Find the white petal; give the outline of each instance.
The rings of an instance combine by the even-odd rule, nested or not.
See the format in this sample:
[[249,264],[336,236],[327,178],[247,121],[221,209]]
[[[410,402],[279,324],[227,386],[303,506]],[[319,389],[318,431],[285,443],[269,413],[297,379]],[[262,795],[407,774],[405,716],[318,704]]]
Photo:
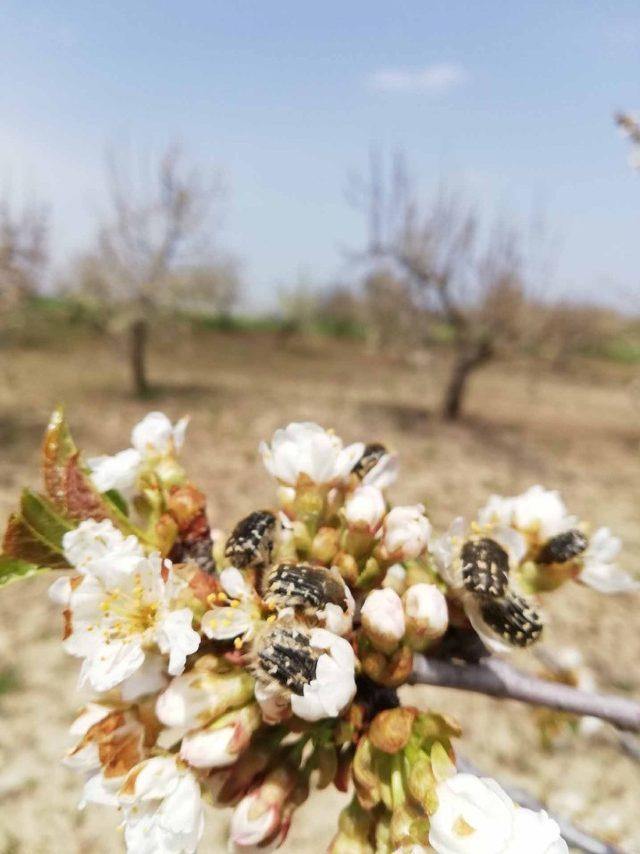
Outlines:
[[70,734],[78,737],[83,736],[87,733],[90,728],[111,713],[112,709],[108,706],[91,702],[85,708],[79,716],[73,722],[69,730]]
[[252,622],[247,613],[240,608],[215,606],[203,615],[201,622],[201,629],[207,637],[220,641],[232,639],[247,633],[252,626]]
[[346,447],[339,452],[335,463],[334,472],[334,476],[343,479],[349,475],[362,456],[365,450],[365,444],[361,442],[356,442]]
[[168,417],[163,412],[149,412],[132,430],[131,439],[132,446],[143,455],[156,454],[162,454],[168,451],[173,440],[173,427]]
[[180,755],[188,764],[196,768],[222,768],[234,763],[238,757],[237,753],[233,752],[229,749],[233,741],[235,730],[235,726],[228,726],[213,730],[202,730],[186,736],[182,741]]
[[168,671],[172,675],[178,675],[183,672],[187,656],[195,652],[200,644],[200,636],[191,626],[193,615],[189,608],[185,608],[175,611],[168,612],[158,627],[157,638],[159,648],[164,654],[168,653],[170,657]]
[[128,497],[135,485],[137,477],[142,461],[142,456],[139,451],[133,448],[129,448],[111,456],[106,455],[92,458],[88,460],[92,481],[97,490],[102,493],[112,490],[116,490]]
[[437,786],[438,807],[430,821],[429,841],[438,854],[498,854],[504,850],[512,835],[515,807],[505,793],[491,781],[475,777],[469,774],[457,774]]
[[640,591],[640,583],[618,567],[612,564],[599,564],[590,562],[580,572],[579,579],[582,583],[601,593],[613,595]]
[[240,600],[250,596],[250,590],[241,571],[234,567],[229,567],[224,569],[220,572],[219,579],[221,586],[224,591],[230,598]]
[[254,805],[257,795],[252,793],[244,797],[236,807],[231,818],[230,834],[232,842],[236,845],[243,847],[255,846],[267,839],[275,830],[277,826],[277,813],[275,809],[265,808],[263,813],[257,817],[253,817]]
[[85,784],[79,806],[80,809],[84,809],[88,803],[93,803],[106,806],[117,807],[118,803],[117,791],[122,778],[110,778],[108,781],[101,772],[90,778]]
[[49,597],[52,602],[63,607],[68,607],[72,591],[71,588],[70,580],[67,576],[63,576],[56,579],[50,586],[48,592]]
[[382,456],[371,470],[366,474],[362,480],[363,485],[372,485],[383,491],[390,487],[397,479],[399,471],[399,458],[397,454],[388,453]]
[[125,702],[131,702],[141,697],[163,691],[169,681],[164,671],[164,662],[161,656],[151,653],[147,653],[144,662],[140,668],[123,682],[120,686],[121,699]]
[[108,691],[120,684],[142,666],[144,659],[144,654],[139,641],[126,642],[120,641],[113,641],[108,644],[103,644],[98,652],[86,660],[81,677],[87,679],[94,690],[101,693]]

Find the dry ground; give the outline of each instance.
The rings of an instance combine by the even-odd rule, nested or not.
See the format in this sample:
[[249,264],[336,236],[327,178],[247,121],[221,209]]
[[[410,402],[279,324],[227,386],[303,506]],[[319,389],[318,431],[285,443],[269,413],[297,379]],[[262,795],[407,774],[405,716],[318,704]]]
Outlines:
[[[126,446],[130,427],[150,407],[165,409],[173,417],[188,411],[193,417],[184,457],[195,479],[207,492],[214,524],[228,527],[237,517],[270,501],[270,484],[255,453],[258,441],[289,420],[309,419],[333,426],[346,439],[380,439],[401,451],[404,473],[393,494],[401,502],[425,501],[437,528],[445,527],[455,513],[470,513],[493,491],[512,493],[537,482],[562,490],[575,513],[615,529],[625,539],[627,569],[640,549],[640,396],[633,370],[594,363],[569,376],[550,375],[534,364],[495,365],[474,379],[465,422],[446,427],[433,416],[443,370],[439,356],[412,367],[365,353],[355,345],[325,341],[282,341],[272,336],[191,333],[188,337],[167,334],[153,347],[153,373],[165,383],[153,400],[143,405],[128,397],[120,343],[103,339],[91,343],[64,337],[46,349],[0,350],[0,520],[11,510],[21,484],[38,484],[38,440],[52,406],[64,400],[79,443],[90,452],[111,452]],[[1,854],[103,854],[122,850],[111,811],[75,811],[81,781],[58,764],[67,742],[66,729],[79,702],[74,690],[76,666],[59,648],[59,619],[46,597],[46,578],[7,588],[0,597],[0,848]],[[619,750],[614,733],[607,729],[588,740],[578,736],[552,753],[541,752],[529,712],[522,706],[432,689],[420,689],[419,702],[452,711],[465,725],[461,751],[496,776],[525,785],[556,810],[572,816],[587,828],[616,840],[628,852],[640,853],[640,767]],[[549,600],[547,643],[580,647],[603,688],[640,694],[640,636],[637,619],[638,598],[606,599],[572,585]],[[285,851],[322,851],[331,836],[338,796],[322,795],[298,813]],[[222,852],[226,817],[209,814],[205,851]]]

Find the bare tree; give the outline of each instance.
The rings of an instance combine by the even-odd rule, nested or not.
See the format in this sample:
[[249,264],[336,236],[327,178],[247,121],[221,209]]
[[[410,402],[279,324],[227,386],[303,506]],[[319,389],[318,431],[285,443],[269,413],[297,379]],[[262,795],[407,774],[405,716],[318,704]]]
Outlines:
[[7,304],[37,291],[41,284],[48,259],[49,217],[48,210],[38,203],[25,204],[18,210],[5,198],[0,200],[0,297],[2,302]]
[[477,209],[460,194],[443,186],[427,205],[420,201],[401,155],[396,157],[388,174],[379,156],[372,155],[368,177],[357,181],[353,190],[353,201],[366,215],[368,230],[366,249],[362,257],[377,271],[383,265],[404,277],[411,287],[422,318],[435,317],[449,327],[455,349],[455,357],[442,403],[443,417],[455,420],[460,414],[469,378],[473,372],[492,358],[500,346],[514,336],[524,302],[524,264],[519,235],[501,220],[488,230],[482,222]]
[[[80,261],[85,282],[98,291],[106,290],[111,300],[129,310],[130,365],[134,393],[141,396],[148,392],[147,351],[150,322],[158,312],[184,303],[187,285],[193,286],[191,292],[198,291],[200,301],[206,285],[212,286],[224,266],[231,272],[230,259],[219,255],[215,242],[224,192],[218,175],[206,176],[187,164],[179,148],[173,144],[157,161],[149,160],[142,171],[133,172],[129,161],[121,156],[109,156],[108,163],[109,214],[99,229],[95,250]],[[238,274],[234,267],[234,281]]]

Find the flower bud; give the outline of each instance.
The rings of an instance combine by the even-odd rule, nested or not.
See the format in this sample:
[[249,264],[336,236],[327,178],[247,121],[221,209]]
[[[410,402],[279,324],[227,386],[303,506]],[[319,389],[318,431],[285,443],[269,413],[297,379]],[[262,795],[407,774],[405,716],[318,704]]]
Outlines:
[[338,830],[329,847],[329,854],[374,854],[374,849],[369,839],[369,835],[371,824],[371,817],[369,812],[361,807],[355,797],[350,804],[339,813]]
[[330,565],[338,550],[340,533],[337,529],[325,526],[319,529],[314,538],[311,545],[310,555],[311,559],[326,565]]
[[209,670],[205,669],[207,662],[202,658],[199,663],[201,666],[173,679],[167,688],[158,698],[156,705],[156,713],[159,720],[167,727],[182,727],[189,729],[205,725],[230,709],[241,707],[251,700],[254,692],[254,680],[246,671],[238,669],[216,672],[214,659]]
[[294,504],[296,496],[296,491],[294,487],[281,485],[277,489],[277,497],[279,505],[287,514],[294,514]]
[[396,506],[386,516],[384,522],[383,548],[387,558],[397,560],[404,560],[417,557],[424,552],[431,534],[431,524],[424,514],[424,507],[421,503],[414,506]]
[[386,588],[390,588],[394,590],[401,596],[406,590],[406,585],[407,571],[401,563],[397,563],[390,566],[387,570],[383,581],[382,586]]
[[171,490],[167,503],[169,512],[179,526],[180,530],[186,529],[195,517],[204,511],[206,502],[203,493],[191,484],[186,484]]
[[394,808],[391,819],[390,828],[391,842],[394,847],[399,846],[399,850],[408,852],[411,846],[416,845],[419,852],[421,847],[417,844],[428,836],[428,822],[418,810],[409,804],[405,803]]
[[421,753],[418,757],[411,765],[408,777],[407,785],[409,794],[414,801],[422,806],[428,814],[432,814],[437,808],[437,801],[436,790],[437,782],[433,772],[431,762],[427,754]]
[[374,753],[372,743],[368,737],[364,736],[359,742],[354,757],[352,769],[352,776],[356,789],[356,793],[359,804],[365,809],[371,810],[381,801],[380,781],[374,767]]
[[412,586],[406,591],[403,597],[403,602],[406,619],[406,639],[412,649],[420,651],[425,649],[433,641],[443,636],[448,626],[448,609],[445,597],[435,584],[420,583]]
[[240,753],[246,749],[253,733],[263,723],[258,704],[252,703],[239,710],[225,715],[213,724],[201,730],[190,733],[183,738],[179,755],[190,765],[197,768],[219,768],[233,764]]
[[370,728],[369,735],[372,745],[385,753],[394,754],[404,749],[410,738],[414,721],[418,713],[414,707],[398,707],[380,712],[373,720]]
[[361,611],[362,626],[367,636],[375,648],[386,654],[392,653],[397,647],[405,632],[405,617],[401,599],[395,591],[390,588],[373,590],[367,597]]
[[155,544],[162,555],[167,555],[170,553],[178,534],[178,526],[176,522],[169,513],[163,513],[158,520],[155,526]]
[[338,569],[345,582],[353,586],[357,582],[359,569],[358,564],[353,556],[345,552],[340,552],[334,560],[334,564]]
[[180,463],[173,457],[162,457],[154,466],[154,472],[165,489],[183,485],[186,480],[186,474],[184,469]]
[[229,805],[235,804],[252,786],[257,778],[262,775],[273,758],[272,745],[267,741],[260,742],[253,744],[251,750],[245,750],[237,759],[233,766],[227,769],[223,782],[217,792],[217,801],[222,804]]
[[372,534],[376,532],[381,523],[386,511],[386,504],[381,491],[373,486],[359,486],[347,499],[344,510],[345,519],[350,527],[363,529]]
[[403,645],[388,659],[382,653],[373,651],[362,656],[361,663],[363,671],[372,681],[390,688],[396,688],[405,683],[413,670],[413,654],[408,646]]
[[255,846],[270,840],[278,834],[282,821],[284,807],[297,782],[297,776],[294,770],[285,766],[272,771],[259,786],[244,797],[234,810],[231,821],[230,833],[232,842],[239,847]]

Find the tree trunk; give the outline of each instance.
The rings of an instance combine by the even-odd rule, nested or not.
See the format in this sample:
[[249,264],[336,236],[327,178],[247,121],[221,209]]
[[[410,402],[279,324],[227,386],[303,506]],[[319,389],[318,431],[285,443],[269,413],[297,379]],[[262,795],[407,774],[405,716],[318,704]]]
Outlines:
[[133,393],[138,397],[144,397],[149,391],[146,368],[146,359],[148,335],[148,329],[147,320],[140,318],[136,318],[132,323],[130,329],[130,358],[131,374]]
[[468,381],[471,373],[492,357],[493,351],[490,341],[482,340],[477,342],[462,345],[458,351],[445,393],[442,410],[442,417],[446,420],[454,421],[458,419],[460,415]]

